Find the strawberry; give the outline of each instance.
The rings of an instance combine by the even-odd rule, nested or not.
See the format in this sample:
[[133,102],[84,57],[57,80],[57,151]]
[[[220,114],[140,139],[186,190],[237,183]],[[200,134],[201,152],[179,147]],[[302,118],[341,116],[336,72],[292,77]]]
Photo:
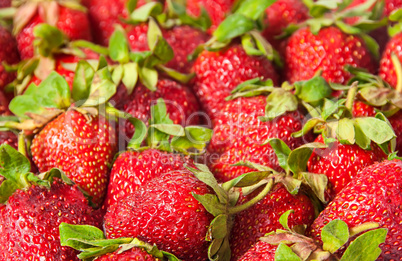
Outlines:
[[[189,157],[174,152],[179,152],[187,154],[195,152],[194,147],[201,153],[212,135],[211,131],[197,126],[190,126],[183,128],[179,125],[175,124],[169,117],[166,106],[163,100],[159,99],[157,104],[151,107],[152,116],[149,122],[150,127],[146,130],[145,123],[142,127],[136,125],[136,133],[132,141],[130,141],[127,150],[119,155],[113,164],[108,187],[108,191],[104,205],[106,209],[122,199],[133,193],[153,179],[173,170],[185,170],[183,165],[187,164],[192,165],[194,161]],[[139,147],[144,145],[142,140],[136,141],[138,133],[147,133],[146,142],[145,147]],[[177,139],[187,139],[186,146],[182,146],[176,143]],[[165,132],[155,129],[154,125],[163,124]],[[180,131],[167,131],[175,127]],[[184,138],[180,132],[185,132]]]
[[9,7],[11,6],[11,0],[1,0],[0,3],[0,8]]
[[259,241],[243,255],[237,260],[240,261],[258,261],[262,260],[269,261],[275,261],[275,251],[277,250],[278,246],[272,245],[267,243],[263,241]]
[[0,145],[3,144],[7,144],[14,148],[14,149],[18,149],[18,138],[17,134],[11,131],[0,131]]
[[383,227],[388,229],[388,233],[386,237],[385,243],[380,245],[382,252],[378,260],[390,260],[400,258],[399,239],[401,228],[400,216],[395,215],[395,210],[400,208],[400,204],[401,200],[399,190],[401,180],[400,175],[402,168],[402,162],[398,160],[386,161],[372,165],[359,172],[355,179],[344,188],[318,217],[307,232],[315,239],[321,242],[321,231],[325,224],[336,219],[342,220],[350,226],[356,226],[368,222],[377,222],[379,227]]
[[[3,92],[6,85],[11,82],[15,79],[15,73],[5,71],[3,62],[9,65],[17,64],[20,60],[18,51],[15,40],[11,34],[4,27],[0,26],[0,90]],[[4,103],[2,101],[0,104]]]
[[[2,204],[0,212],[1,249],[0,260],[32,260],[36,258],[47,259],[55,259],[77,260],[77,251],[61,246],[58,227],[61,222],[65,222],[73,224],[86,224],[100,226],[99,221],[92,216],[92,209],[88,204],[87,200],[77,186],[67,184],[56,178],[48,180],[42,180],[27,171],[31,168],[28,160],[8,145],[2,145],[0,148],[2,169],[1,174],[6,178],[8,183],[3,183],[2,200],[7,202]],[[52,170],[49,177],[56,175],[64,175],[58,170]]]
[[93,260],[96,261],[128,261],[132,260],[145,261],[161,261],[161,259],[155,257],[147,253],[145,250],[137,248],[132,248],[131,250],[123,252],[124,253],[108,253]]
[[402,59],[402,52],[401,52],[399,47],[402,42],[402,33],[399,33],[392,37],[390,41],[387,44],[381,58],[380,62],[379,75],[394,88],[397,88],[398,79],[396,70],[399,70],[394,64],[392,60],[392,54],[394,54],[400,62]]
[[60,30],[71,40],[76,40],[81,39],[90,41],[92,39],[89,21],[86,13],[82,6],[79,5],[78,1],[73,0],[66,3],[60,3],[57,1],[52,1],[48,2],[44,1],[40,1],[32,3],[29,2],[19,6],[14,17],[14,34],[16,35],[17,45],[22,59],[26,59],[31,58],[34,54],[33,42],[34,38],[33,31],[36,26],[43,23],[47,23],[58,28]]
[[9,102],[7,98],[1,90],[0,91],[0,115],[9,115],[11,114],[8,107],[9,106]]
[[286,45],[285,41],[276,39],[276,37],[282,34],[284,29],[291,24],[297,24],[306,20],[309,16],[308,9],[301,0],[279,0],[265,10],[267,16],[264,22],[267,26],[262,33],[263,36],[282,54],[284,54]]
[[[301,193],[294,196],[289,193],[283,185],[279,184],[274,187],[271,192],[255,205],[248,209],[238,214],[235,218],[231,238],[232,260],[236,260],[242,256],[253,245],[258,242],[258,239],[266,234],[282,227],[277,218],[287,211],[291,209],[295,212],[291,214],[289,225],[291,227],[298,225],[310,225],[314,220],[315,215],[313,205],[307,196]],[[240,198],[239,203],[241,203],[254,194],[250,194],[249,196]]]
[[188,194],[193,192],[202,195],[210,191],[208,187],[196,178],[188,171],[172,171],[152,180],[138,190],[134,193],[119,201],[119,203],[110,207],[104,218],[104,226],[107,238],[132,237],[137,237],[152,244],[156,244],[160,249],[171,252],[181,259],[188,260],[205,260],[207,251],[208,245],[204,238],[207,233],[208,224],[212,221],[212,217],[198,201]]

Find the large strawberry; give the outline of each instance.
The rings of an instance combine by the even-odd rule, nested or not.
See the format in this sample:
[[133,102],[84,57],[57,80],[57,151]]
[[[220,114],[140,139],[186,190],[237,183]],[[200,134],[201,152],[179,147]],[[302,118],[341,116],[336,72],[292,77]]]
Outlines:
[[[4,63],[11,65],[15,64],[19,62],[19,54],[17,49],[16,42],[11,33],[7,31],[4,27],[0,26],[0,90],[3,91],[6,85],[11,82],[15,79],[15,73],[10,73],[6,71],[4,67]],[[0,104],[4,104],[1,100]]]
[[1,198],[3,203],[0,212],[1,251],[0,260],[26,260],[38,258],[47,259],[58,259],[77,260],[77,251],[60,246],[59,226],[62,222],[77,224],[100,225],[99,221],[92,215],[93,209],[89,206],[88,202],[76,185],[69,185],[53,177],[65,175],[58,170],[52,170],[44,176],[48,179],[40,179],[29,172],[30,166],[29,160],[8,145],[2,145],[0,149],[1,165],[0,174],[7,179],[1,184],[2,191]]
[[16,36],[19,51],[22,59],[31,58],[34,54],[33,40],[34,41],[33,31],[36,26],[40,24],[45,23],[56,27],[66,34],[70,40],[76,40],[81,39],[90,41],[92,39],[90,25],[85,8],[81,6],[77,0],[65,1],[28,1],[18,7],[14,17],[14,29],[13,31]]
[[[33,159],[40,171],[46,171],[54,167],[60,168],[92,197],[95,204],[100,204],[106,192],[110,164],[117,149],[114,125],[103,116],[99,114],[99,106],[103,104],[114,94],[116,86],[112,81],[107,67],[95,71],[87,62],[80,62],[77,68],[77,76],[74,81],[73,93],[63,77],[54,72],[38,86],[31,84],[24,95],[15,97],[10,104],[11,111],[21,119],[20,123],[5,122],[5,125],[25,130],[33,130],[37,133],[34,137],[31,148]],[[77,102],[72,105],[72,101]]]
[[[291,82],[310,79],[320,71],[322,71],[322,75],[327,81],[342,84],[346,83],[351,77],[350,73],[344,70],[345,65],[364,68],[373,73],[376,69],[374,57],[378,57],[378,47],[373,39],[364,33],[367,32],[365,25],[370,22],[373,26],[369,29],[382,26],[386,20],[376,23],[370,19],[370,12],[358,6],[350,9],[338,9],[337,12],[327,14],[324,20],[324,14],[320,14],[319,11],[330,11],[325,8],[319,8],[313,4],[310,6],[311,12],[315,11],[314,18],[301,24],[301,28],[292,34],[288,41],[286,48],[285,61],[285,67],[286,79]],[[342,19],[352,14],[361,14],[365,19],[351,27],[346,25]],[[292,27],[293,30],[298,27]]]
[[[151,180],[173,170],[184,170],[184,165],[188,164],[192,165],[192,158],[179,153],[195,153],[197,149],[201,154],[212,134],[211,130],[196,126],[189,126],[184,128],[179,125],[175,125],[169,117],[165,103],[160,99],[157,104],[151,107],[152,116],[149,122],[150,127],[146,129],[145,125],[138,121],[136,125],[136,133],[128,146],[128,150],[120,154],[115,161],[112,168],[107,194],[104,205],[107,208],[129,195],[133,193],[141,187],[145,185]],[[163,129],[154,127],[163,124]],[[142,139],[137,138],[141,132]],[[142,144],[145,137],[146,143]]]
[[207,256],[208,243],[204,240],[208,230],[208,226],[212,220],[212,215],[208,213],[204,207],[190,194],[193,192],[202,195],[208,193],[210,190],[207,185],[200,181],[189,171],[173,171],[154,179],[134,193],[119,201],[119,203],[110,207],[104,218],[104,225],[107,238],[132,237],[137,237],[152,244],[156,244],[160,249],[171,252],[183,260],[205,260]]
[[339,219],[344,221],[350,226],[356,226],[368,222],[375,222],[381,227],[388,228],[388,233],[384,244],[379,245],[382,251],[383,251],[378,260],[390,260],[400,258],[400,252],[399,237],[401,229],[401,223],[399,215],[395,215],[395,211],[400,208],[401,202],[401,197],[399,188],[401,179],[400,174],[402,170],[402,162],[399,160],[392,160],[372,165],[359,172],[356,178],[343,189],[313,223],[309,230],[310,235],[317,240],[321,240],[321,232],[323,227],[332,220]]

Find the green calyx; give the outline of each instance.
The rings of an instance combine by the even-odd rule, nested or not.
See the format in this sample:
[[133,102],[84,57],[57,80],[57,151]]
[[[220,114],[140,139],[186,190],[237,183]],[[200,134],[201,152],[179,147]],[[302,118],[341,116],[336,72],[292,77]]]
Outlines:
[[[289,210],[282,215],[279,220],[281,224],[284,228],[268,234],[264,237],[260,238],[261,241],[274,245],[278,245],[275,255],[275,261],[284,261],[292,260],[296,261],[309,260],[316,260],[320,261],[329,260],[338,260],[342,261],[351,260],[358,260],[373,261],[377,259],[381,253],[380,244],[384,243],[388,230],[383,228],[378,228],[378,223],[364,223],[358,226],[351,228],[342,220],[333,220],[323,227],[321,234],[321,238],[323,242],[322,246],[312,239],[303,235],[300,231],[304,231],[298,227],[290,229],[288,225],[288,219],[293,210]],[[352,241],[340,259],[338,259],[334,253],[350,241]]]
[[[169,117],[164,99],[158,99],[156,104],[151,107],[151,118],[149,121],[149,128],[141,121],[132,117],[127,119],[132,123],[135,128],[134,134],[127,147],[130,149],[138,150],[142,150],[150,148],[155,148],[163,151],[172,152],[178,152],[187,155],[198,155],[204,152],[206,146],[212,136],[212,130],[198,126],[192,126],[182,127],[181,125],[175,124],[173,122]],[[147,146],[141,147],[145,140]]]
[[62,222],[59,227],[60,239],[61,245],[70,247],[82,252],[78,256],[78,258],[85,261],[89,261],[93,260],[97,257],[102,256],[106,254],[115,252],[119,254],[134,248],[139,248],[144,250],[149,254],[161,260],[180,261],[179,259],[172,254],[158,249],[156,245],[151,245],[136,238],[129,238],[107,239],[102,231],[95,227],[87,225],[73,225]]
[[270,60],[274,60],[280,66],[280,59],[278,54],[259,32],[263,30],[263,16],[267,8],[277,1],[275,0],[269,0],[265,1],[255,0],[250,0],[248,1],[242,1],[234,13],[228,16],[218,27],[213,33],[212,38],[207,42],[197,47],[192,55],[190,55],[189,59],[194,59],[205,49],[211,51],[217,51],[228,46],[234,39],[240,37],[243,47],[248,55],[265,56]]
[[394,10],[388,17],[389,21],[394,22],[388,26],[388,34],[392,37],[396,35],[401,32],[402,32],[402,9],[396,9],[398,10]]
[[55,117],[71,107],[84,113],[96,115],[99,113],[98,107],[102,105],[110,106],[107,102],[116,93],[116,85],[112,80],[112,76],[105,63],[104,58],[101,58],[98,64],[98,68],[94,69],[88,62],[83,60],[78,63],[71,92],[70,87],[64,78],[56,72],[51,72],[50,75],[37,86],[32,83],[23,94],[15,97],[10,103],[9,107],[11,112],[19,118],[20,122],[16,122],[10,121],[0,122],[0,126],[25,130],[35,130],[40,128]]
[[[361,37],[366,44],[368,48],[375,58],[379,59],[379,47],[375,40],[368,35],[368,32],[383,26],[386,26],[388,21],[386,17],[381,20],[384,6],[384,1],[369,0],[354,7],[348,8],[352,1],[335,1],[321,0],[317,1],[307,0],[302,0],[310,10],[310,14],[313,18],[310,19],[297,25],[290,25],[279,38],[287,37],[300,28],[308,26],[313,34],[318,34],[321,28],[333,26],[337,27],[346,34],[357,35]],[[355,17],[357,21],[350,25],[345,19],[350,19]]]
[[237,86],[225,100],[230,100],[242,97],[250,97],[262,95],[267,95],[267,103],[265,111],[265,116],[259,118],[262,121],[269,121],[287,112],[296,111],[299,107],[300,104],[309,104],[314,107],[322,105],[324,98],[330,97],[332,93],[332,89],[322,76],[317,76],[309,80],[297,82],[290,86],[286,81],[280,88],[274,86],[272,80],[263,81],[259,78],[252,79],[244,82]]
[[[205,240],[211,242],[208,251],[209,260],[230,261],[231,257],[231,251],[229,243],[230,235],[233,225],[233,221],[234,215],[249,208],[264,198],[271,190],[274,184],[274,178],[271,171],[252,172],[244,174],[232,180],[219,185],[214,176],[210,171],[207,166],[200,164],[195,164],[196,169],[188,166],[186,168],[192,172],[196,177],[214,190],[214,194],[208,194],[200,195],[193,193],[194,198],[200,202],[205,208],[205,209],[215,217],[211,223]],[[245,203],[241,205],[236,205],[240,195],[239,189],[243,190],[243,195],[246,195],[258,189],[261,189],[256,196]]]
[[22,154],[7,144],[2,144],[0,147],[0,174],[4,179],[0,186],[0,203],[5,203],[14,192],[18,189],[26,189],[35,184],[40,186],[44,186],[49,188],[55,177],[62,180],[66,183],[71,185],[74,183],[60,170],[55,168],[38,176],[30,172],[31,168],[30,161]]

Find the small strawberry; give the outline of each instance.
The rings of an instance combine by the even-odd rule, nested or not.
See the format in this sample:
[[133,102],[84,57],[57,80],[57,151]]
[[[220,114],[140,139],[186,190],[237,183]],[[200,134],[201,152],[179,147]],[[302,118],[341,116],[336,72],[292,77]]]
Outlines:
[[67,184],[54,177],[63,177],[63,173],[55,169],[45,174],[45,179],[40,179],[29,172],[30,166],[28,159],[7,145],[0,145],[0,151],[1,165],[0,174],[5,177],[7,182],[2,182],[2,204],[0,212],[1,251],[0,260],[32,260],[39,258],[48,260],[55,259],[77,260],[77,251],[60,246],[59,225],[63,222],[74,224],[86,224],[100,226],[99,221],[92,216],[92,209],[88,204],[88,202],[76,185]]
[[[329,82],[344,84],[351,78],[351,74],[344,70],[345,65],[364,68],[371,72],[375,72],[376,68],[374,58],[378,57],[378,47],[373,39],[368,36],[365,29],[364,24],[369,23],[374,25],[369,29],[375,29],[385,24],[386,20],[382,20],[378,22],[370,20],[369,11],[363,10],[359,6],[349,9],[338,9],[336,12],[328,13],[332,9],[320,8],[313,3],[309,6],[311,11],[319,12],[321,13],[314,13],[314,18],[300,24],[299,30],[295,31],[296,27],[290,28],[293,33],[288,40],[285,57],[285,69],[286,79],[291,82],[310,79],[320,71],[322,71],[322,76]],[[360,24],[355,24],[353,28],[349,28],[342,19],[352,12],[358,13],[365,17],[365,21]]]
[[34,1],[25,3],[19,6],[14,17],[14,29],[13,31],[16,37],[18,48],[22,59],[31,58],[34,54],[34,50],[33,46],[34,38],[33,32],[35,27],[40,24],[45,23],[56,27],[64,33],[71,40],[77,40],[81,39],[90,41],[92,39],[90,25],[85,8],[80,5],[78,1],[74,0],[68,1],[56,1]]
[[122,237],[137,237],[152,244],[156,244],[161,249],[170,252],[181,259],[188,260],[206,260],[208,245],[204,238],[207,233],[209,224],[212,220],[212,216],[206,210],[190,193],[195,193],[202,195],[208,193],[210,190],[207,185],[200,181],[189,171],[172,171],[152,180],[138,190],[134,193],[119,201],[119,203],[110,207],[104,218],[104,225],[107,238],[115,239]]
[[[143,123],[141,128],[141,126],[136,125],[136,133],[133,139],[128,146],[128,150],[120,154],[115,161],[112,168],[107,194],[104,205],[106,209],[122,199],[133,193],[153,179],[158,177],[165,173],[175,170],[184,170],[184,164],[194,164],[191,158],[180,153],[190,154],[195,152],[195,147],[201,154],[212,134],[210,130],[195,126],[190,126],[183,128],[179,125],[175,124],[169,117],[166,106],[162,99],[159,99],[157,104],[151,107],[152,116],[149,122],[149,126],[148,130]],[[142,146],[143,141],[137,138],[138,133],[148,134],[142,138],[147,140],[145,146]],[[163,124],[164,130],[154,128],[159,124]],[[186,145],[182,146],[178,141],[184,142],[186,139]],[[172,130],[177,127],[177,131],[168,131]]]
[[[4,91],[5,86],[14,80],[16,76],[15,73],[6,71],[3,63],[10,65],[17,64],[20,60],[18,51],[15,40],[11,34],[4,27],[0,26],[0,91]],[[1,100],[0,105],[4,104]]]
[[[316,240],[321,241],[321,234],[322,228],[332,220],[339,219],[347,223],[348,226],[357,226],[367,222],[377,222],[380,227],[389,229],[384,243],[380,245],[382,252],[378,260],[395,260],[400,258],[400,242],[399,237],[401,229],[401,223],[399,215],[395,215],[396,211],[401,206],[400,185],[400,174],[402,170],[402,162],[398,160],[387,161],[372,165],[359,172],[355,179],[344,188],[318,217],[307,232]],[[337,254],[341,254],[344,251],[338,251]]]

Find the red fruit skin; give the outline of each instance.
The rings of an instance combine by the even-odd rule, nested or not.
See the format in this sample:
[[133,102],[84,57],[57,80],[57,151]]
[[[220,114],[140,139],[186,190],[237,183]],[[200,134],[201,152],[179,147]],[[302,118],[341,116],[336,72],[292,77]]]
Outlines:
[[[249,248],[260,240],[259,238],[270,232],[283,228],[279,221],[280,216],[287,211],[292,209],[295,212],[290,214],[289,221],[289,226],[292,227],[298,225],[310,225],[313,223],[315,215],[314,208],[311,202],[307,196],[300,193],[295,196],[291,195],[282,184],[277,184],[266,197],[250,208],[236,215],[233,226],[231,238],[232,260],[236,260],[246,253]],[[239,200],[239,204],[245,203],[247,201],[256,196],[259,191],[256,191],[246,197],[241,196]]]
[[2,116],[11,115],[11,113],[9,109],[9,101],[2,91],[0,89],[0,115]]
[[263,261],[261,260],[268,261],[274,261],[275,259],[275,254],[277,247],[278,246],[271,245],[267,243],[262,241],[258,241],[255,245],[248,250],[243,256],[238,259],[238,261]]
[[[135,117],[143,121],[147,124],[150,117],[150,111],[152,104],[154,106],[159,98],[163,98],[165,102],[170,119],[176,124],[179,124],[183,126],[196,125],[200,123],[200,112],[198,102],[195,96],[188,87],[167,78],[159,77],[157,85],[157,90],[153,92],[140,83],[138,83],[133,92],[123,104],[117,106],[117,108],[121,109]],[[133,125],[126,121],[125,127],[126,141],[130,140],[134,132],[134,128]]]
[[283,30],[291,24],[297,24],[302,22],[306,20],[309,16],[308,9],[301,0],[279,0],[266,9],[266,18],[264,22],[267,26],[262,34],[273,46],[276,49],[282,54],[286,53],[285,52],[286,46],[286,41],[284,40],[275,39],[275,37],[283,33]]
[[132,248],[132,249],[125,251],[122,253],[118,254],[117,251],[112,253],[108,253],[108,254],[95,258],[94,261],[162,261],[161,259],[153,257],[152,255],[148,254],[145,250],[138,248]]
[[336,83],[345,84],[352,76],[343,69],[345,65],[364,68],[370,72],[375,74],[375,62],[363,41],[359,37],[345,34],[336,27],[328,27],[320,30],[317,35],[313,35],[309,28],[303,28],[294,33],[289,39],[286,47],[285,60],[285,69],[286,79],[292,83],[296,81],[307,80],[313,77],[318,70],[322,70],[322,76],[328,81]]
[[[92,40],[90,24],[86,13],[76,10],[64,7],[59,4],[59,18],[56,24],[56,27],[65,34],[71,40],[85,40],[90,41]],[[22,59],[28,59],[33,57],[34,53],[33,44],[34,38],[33,31],[35,26],[45,22],[43,18],[37,13],[25,26],[16,36],[17,44],[20,55]]]
[[211,19],[212,25],[207,32],[212,33],[226,17],[231,11],[232,6],[235,1],[233,0],[188,0],[186,4],[186,9],[187,13],[195,17],[199,17],[202,9],[205,9]]
[[[162,29],[163,36],[172,48],[174,52],[174,58],[168,62],[165,66],[183,73],[190,73],[194,61],[188,61],[187,57],[192,54],[196,47],[204,43],[208,40],[209,36],[201,31],[186,25],[176,26],[170,29]],[[148,24],[141,24],[133,26],[127,26],[127,37],[132,51],[136,52],[140,52],[149,50],[147,38]]]
[[402,50],[400,47],[402,44],[402,33],[400,33],[391,38],[391,39],[387,44],[384,51],[381,59],[380,62],[379,74],[381,78],[388,82],[393,88],[396,88],[397,84],[397,77],[395,69],[393,63],[391,59],[391,54],[393,53],[398,57],[399,61],[402,61]]
[[11,0],[0,0],[0,8],[9,7],[11,6]]
[[295,138],[291,137],[292,133],[300,130],[303,125],[304,117],[300,112],[289,112],[270,121],[266,122],[261,122],[257,117],[265,115],[266,98],[264,95],[250,98],[243,98],[230,101],[222,108],[221,113],[216,119],[212,138],[208,148],[208,158],[207,164],[219,182],[226,182],[247,172],[255,171],[246,167],[240,167],[230,166],[240,161],[249,161],[261,164],[275,169],[280,170],[276,155],[274,151],[269,144],[262,145],[269,138],[280,138],[292,149],[310,141],[312,136],[308,135],[301,138]]
[[11,131],[0,131],[0,145],[5,144],[7,144],[11,146],[15,149],[18,149],[18,138],[17,134]]
[[195,193],[200,195],[211,193],[206,184],[200,181],[189,171],[172,171],[158,178],[151,180],[147,185],[142,187],[134,193],[121,200],[118,204],[111,206],[107,212],[104,219],[104,226],[107,238],[134,237],[151,244],[156,244],[159,249],[172,253],[182,260],[207,260],[207,253],[208,243],[205,238],[209,225],[213,218],[205,209],[190,193]]
[[[95,43],[100,44],[104,46],[108,46],[110,37],[115,29],[115,24],[122,24],[120,18],[128,18],[128,12],[125,7],[127,0],[86,0],[88,8],[88,14],[90,22],[92,28],[93,36]],[[137,3],[137,7],[142,6],[149,1],[143,0],[139,0]]]
[[90,195],[95,204],[100,204],[106,193],[109,175],[109,169],[108,165],[112,162],[114,155],[117,152],[115,130],[103,117],[93,117],[90,122],[80,113],[74,110],[68,110],[46,125],[33,139],[31,149],[33,160],[40,172],[45,172],[53,168],[59,168],[63,170],[65,174]]
[[4,28],[0,26],[0,91],[4,91],[4,87],[15,79],[16,75],[15,73],[6,72],[3,63],[6,63],[10,65],[17,64],[20,60],[16,41],[13,37],[10,32],[9,32]]
[[9,199],[6,205],[2,205],[0,212],[0,260],[4,261],[9,260],[17,261],[36,260],[78,260],[77,255],[79,252],[71,248],[60,246],[59,231],[59,225],[63,222],[71,224],[91,225],[99,227],[100,225],[99,221],[94,218],[91,213],[94,210],[88,206],[88,202],[79,189],[75,186],[70,186],[60,182],[54,182],[50,189],[43,187],[33,186],[26,190],[17,190]]
[[332,220],[339,219],[347,223],[349,227],[354,227],[366,222],[374,222],[378,223],[380,227],[387,228],[388,232],[385,243],[380,245],[382,253],[377,260],[399,260],[402,246],[400,239],[402,228],[402,220],[399,214],[402,207],[402,195],[400,191],[401,184],[402,162],[399,160],[390,161],[387,160],[370,166],[359,172],[358,176],[344,188],[318,217],[306,232],[319,242],[321,242],[321,229]]
[[[386,154],[376,145],[372,144],[372,150],[365,150],[361,148],[356,144],[352,145],[342,144],[338,141],[337,141],[329,145],[329,147],[325,149],[314,149],[312,154],[307,164],[308,171],[312,173],[325,174],[328,178],[330,185],[327,192],[328,192],[329,200],[332,200],[347,184],[353,180],[359,171],[370,165],[387,158]],[[324,143],[323,137],[320,134],[314,142]]]
[[148,149],[140,152],[134,151],[127,151],[119,155],[113,165],[110,176],[107,195],[104,204],[106,209],[128,195],[132,194],[151,180],[165,173],[175,170],[185,170],[184,164],[191,164],[193,163],[191,159],[178,154],[174,154],[160,151],[156,149]]
[[200,101],[204,110],[213,121],[225,103],[225,99],[236,86],[245,81],[259,77],[266,79],[272,79],[275,84],[278,84],[278,76],[273,66],[269,60],[261,56],[248,56],[241,45],[235,44],[227,48],[217,52],[204,51],[199,55],[194,64],[193,69],[196,74],[194,81],[194,90]]

